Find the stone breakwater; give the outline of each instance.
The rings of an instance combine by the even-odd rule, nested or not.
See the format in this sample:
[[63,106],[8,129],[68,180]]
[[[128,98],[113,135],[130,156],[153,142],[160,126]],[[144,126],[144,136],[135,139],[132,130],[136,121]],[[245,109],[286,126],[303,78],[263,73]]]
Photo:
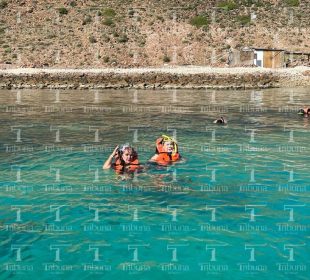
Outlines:
[[201,88],[220,89],[240,89],[281,87],[310,86],[310,70],[299,71],[288,69],[278,71],[249,69],[244,68],[238,69],[233,69],[225,68],[217,71],[211,68],[203,70],[203,68],[187,68],[180,68],[178,69],[151,70],[149,69],[117,69],[111,70],[103,69],[83,70],[53,69],[47,70],[41,69],[22,69],[0,70],[0,88],[5,89],[89,89],[116,89],[127,88],[144,89],[191,88],[197,89]]

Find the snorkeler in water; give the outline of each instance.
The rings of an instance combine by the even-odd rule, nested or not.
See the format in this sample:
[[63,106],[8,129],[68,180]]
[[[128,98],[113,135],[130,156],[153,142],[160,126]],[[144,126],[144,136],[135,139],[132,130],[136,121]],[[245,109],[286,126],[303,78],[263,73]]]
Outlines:
[[155,155],[149,161],[157,163],[161,165],[166,165],[173,162],[179,161],[181,158],[181,156],[178,151],[178,145],[176,141],[176,140],[171,137],[164,135],[163,135],[156,140],[156,150]]
[[227,124],[227,120],[222,116],[221,117],[217,119],[214,121],[213,122],[213,123],[218,124]]
[[309,117],[310,115],[310,108],[309,107],[305,107],[300,109],[299,108],[298,114],[303,116],[304,117]]
[[122,173],[126,172],[128,173],[132,173],[141,169],[138,158],[138,154],[136,152],[132,147],[128,145],[124,145],[121,149],[117,145],[115,148],[112,153],[104,163],[102,168],[105,169],[113,168],[117,173]]

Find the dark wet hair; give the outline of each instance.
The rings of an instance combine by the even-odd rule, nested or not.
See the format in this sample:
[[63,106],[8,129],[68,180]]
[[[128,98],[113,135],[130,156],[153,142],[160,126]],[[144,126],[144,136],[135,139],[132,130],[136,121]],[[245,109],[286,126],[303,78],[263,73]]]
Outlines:
[[221,117],[216,120],[216,123],[223,123],[221,124],[226,123],[226,121],[222,115]]

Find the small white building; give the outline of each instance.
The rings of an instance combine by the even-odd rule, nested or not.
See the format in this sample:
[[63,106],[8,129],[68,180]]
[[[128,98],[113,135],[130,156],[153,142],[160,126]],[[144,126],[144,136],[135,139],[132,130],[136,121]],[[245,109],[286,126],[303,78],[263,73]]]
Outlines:
[[263,67],[263,59],[264,51],[262,50],[254,50],[254,65],[255,65],[259,67]]
[[272,68],[283,68],[285,65],[284,58],[285,54],[285,50],[281,49],[269,49],[257,48],[253,48],[254,56],[254,65],[259,66],[257,67]]
[[230,50],[229,56],[230,54],[229,65],[232,66],[238,65],[247,66],[254,66],[268,68],[281,68],[290,67],[298,65],[310,65],[310,53],[302,52],[291,51],[280,49],[275,49],[244,47],[240,51],[236,50]]

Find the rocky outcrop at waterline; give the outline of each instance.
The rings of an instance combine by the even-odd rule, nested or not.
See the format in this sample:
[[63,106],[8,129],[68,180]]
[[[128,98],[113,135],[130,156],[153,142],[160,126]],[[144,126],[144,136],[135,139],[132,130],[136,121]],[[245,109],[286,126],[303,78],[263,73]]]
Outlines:
[[207,68],[184,68],[169,68],[163,69],[157,68],[151,69],[147,68],[143,69],[87,69],[83,70],[71,69],[20,69],[0,70],[0,88],[5,89],[78,89],[109,89],[132,88],[141,89],[194,88],[231,89],[266,88],[293,86],[310,86],[310,71],[307,69],[293,69],[269,70],[262,69],[230,68],[217,69]]

